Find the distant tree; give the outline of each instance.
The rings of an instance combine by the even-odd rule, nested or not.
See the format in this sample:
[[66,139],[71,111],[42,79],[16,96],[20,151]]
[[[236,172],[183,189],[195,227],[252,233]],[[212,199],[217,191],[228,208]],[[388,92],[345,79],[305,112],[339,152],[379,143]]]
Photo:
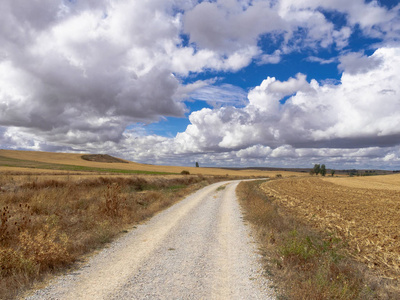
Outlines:
[[199,167],[199,163],[197,161],[196,163],[196,167]]
[[335,173],[335,170],[331,170],[331,176],[333,177]]
[[320,174],[323,176],[327,175],[326,174],[326,167],[323,163],[320,168]]
[[320,164],[315,164],[313,170],[314,174],[318,175],[320,172]]

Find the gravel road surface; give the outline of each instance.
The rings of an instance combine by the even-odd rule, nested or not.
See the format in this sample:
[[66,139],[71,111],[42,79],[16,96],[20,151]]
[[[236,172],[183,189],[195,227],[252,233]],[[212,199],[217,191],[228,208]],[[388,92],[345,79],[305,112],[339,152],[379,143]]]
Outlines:
[[200,190],[139,226],[94,256],[80,269],[54,279],[46,288],[37,291],[24,299],[189,299],[274,299],[273,292],[268,286],[268,282],[263,276],[255,244],[249,234],[250,229],[243,223],[242,216],[235,192],[238,181],[226,183],[216,183]]

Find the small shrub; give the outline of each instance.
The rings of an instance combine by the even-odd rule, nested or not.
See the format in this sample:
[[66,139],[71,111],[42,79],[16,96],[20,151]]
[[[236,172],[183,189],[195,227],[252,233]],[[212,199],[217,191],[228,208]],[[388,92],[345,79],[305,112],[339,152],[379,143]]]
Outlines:
[[125,200],[124,198],[120,196],[121,191],[121,187],[116,183],[112,184],[108,184],[104,195],[105,201],[104,205],[103,210],[106,215],[114,217],[120,215],[120,211],[121,209],[124,205]]
[[315,247],[309,236],[303,237],[298,237],[297,229],[288,233],[288,238],[285,242],[280,248],[280,252],[283,257],[289,259],[297,259],[300,261],[306,261],[318,254]]
[[24,230],[19,236],[21,250],[25,257],[39,265],[41,270],[50,268],[70,262],[70,256],[67,250],[68,238],[66,234],[59,234],[57,228],[51,228],[46,224],[43,229],[33,236]]
[[112,239],[114,234],[111,226],[109,221],[106,220],[98,223],[97,224],[95,234],[95,241],[100,244],[102,244],[109,243]]
[[226,185],[221,185],[223,186],[219,186],[217,189],[217,191],[221,191],[225,189],[226,187]]
[[38,271],[36,265],[32,260],[25,257],[22,253],[10,248],[0,248],[0,277],[7,277],[13,275],[17,273],[24,273],[30,275],[32,275]]
[[16,208],[12,209],[8,206],[3,207],[0,211],[0,241],[3,245],[7,244],[17,236],[19,232],[26,230],[30,227],[31,223],[31,216],[32,214],[30,210],[31,209],[29,205],[20,203]]
[[180,173],[183,175],[190,175],[190,172],[186,170],[184,170]]

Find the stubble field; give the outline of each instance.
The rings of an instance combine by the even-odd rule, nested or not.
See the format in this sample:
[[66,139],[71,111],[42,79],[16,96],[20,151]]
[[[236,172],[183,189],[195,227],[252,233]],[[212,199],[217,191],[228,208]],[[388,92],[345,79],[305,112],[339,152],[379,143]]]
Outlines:
[[323,231],[328,231],[333,233],[348,244],[349,254],[359,261],[363,263],[383,277],[396,280],[400,280],[400,175],[381,176],[358,178],[327,178],[323,179],[314,177],[300,178],[287,178],[263,183],[262,188],[267,195],[276,199],[278,203],[286,208],[299,219]]

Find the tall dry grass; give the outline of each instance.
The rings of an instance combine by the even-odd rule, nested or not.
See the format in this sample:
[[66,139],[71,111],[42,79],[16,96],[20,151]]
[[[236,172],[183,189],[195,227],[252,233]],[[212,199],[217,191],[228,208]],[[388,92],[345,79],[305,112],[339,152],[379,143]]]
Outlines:
[[141,221],[164,209],[193,191],[212,182],[225,179],[221,177],[186,176],[170,178],[116,177],[100,177],[76,181],[68,180],[38,180],[34,178],[16,182],[11,175],[0,175],[0,299],[11,299],[34,282],[42,279],[47,274],[59,271],[69,266],[81,256],[112,240],[116,236]]
[[347,247],[346,243],[332,235],[314,231],[308,225],[292,215],[275,201],[273,197],[268,197],[260,188],[261,181],[256,182],[243,182],[239,184],[237,192],[242,206],[245,212],[245,217],[254,227],[260,243],[260,248],[264,257],[265,271],[271,278],[275,285],[280,299],[388,299],[397,299],[398,294],[385,284],[385,280],[374,275],[364,266],[347,256]]

